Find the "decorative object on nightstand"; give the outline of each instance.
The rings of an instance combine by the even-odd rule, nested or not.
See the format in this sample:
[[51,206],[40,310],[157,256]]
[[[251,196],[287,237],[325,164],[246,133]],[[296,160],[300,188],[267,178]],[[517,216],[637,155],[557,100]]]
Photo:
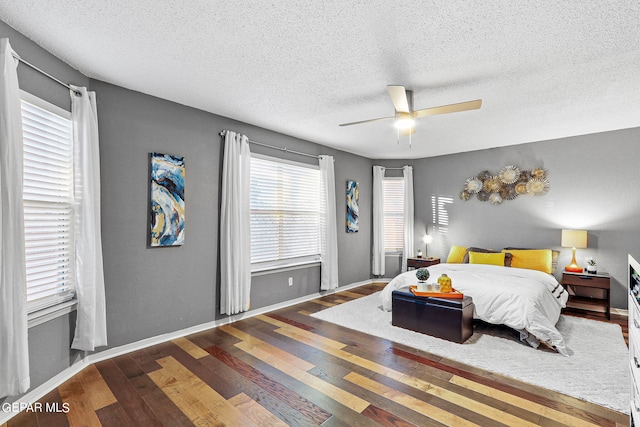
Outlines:
[[422,256],[422,252],[420,248],[419,250],[418,248],[416,257],[418,258],[422,258],[423,254]]
[[564,271],[562,275],[562,283],[569,295],[566,311],[579,310],[602,315],[603,313],[610,320],[610,277],[608,273],[604,272],[596,274],[592,274],[580,272],[574,272]]
[[587,263],[586,268],[587,273],[594,274],[598,273],[597,272],[597,264],[595,260],[591,257],[587,257],[586,260]]
[[579,273],[583,271],[583,268],[577,264],[576,257],[576,249],[583,249],[587,248],[587,230],[574,230],[562,229],[561,246],[564,247],[572,247],[572,259],[569,265],[565,266],[565,271]]

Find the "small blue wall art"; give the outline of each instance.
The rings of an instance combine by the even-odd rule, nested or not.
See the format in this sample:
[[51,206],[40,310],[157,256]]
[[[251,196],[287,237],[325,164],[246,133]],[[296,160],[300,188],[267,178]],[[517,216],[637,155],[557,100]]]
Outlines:
[[358,232],[359,228],[359,209],[358,205],[359,195],[359,185],[357,181],[348,180],[346,183],[346,232],[351,233]]

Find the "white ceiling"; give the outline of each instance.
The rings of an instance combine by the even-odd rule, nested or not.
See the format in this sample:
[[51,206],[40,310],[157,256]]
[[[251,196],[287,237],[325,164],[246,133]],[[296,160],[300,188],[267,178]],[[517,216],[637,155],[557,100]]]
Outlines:
[[[94,78],[272,130],[372,158],[418,158],[640,126],[640,2],[636,0],[589,0],[487,1],[449,0],[413,1],[316,1],[102,0],[3,0],[0,4],[0,19],[89,77]],[[482,109],[420,119],[410,148],[407,136],[399,142],[391,121],[341,128],[337,124],[393,115],[393,107],[385,86],[389,84],[403,85],[414,91],[414,107],[418,109],[482,98]]]

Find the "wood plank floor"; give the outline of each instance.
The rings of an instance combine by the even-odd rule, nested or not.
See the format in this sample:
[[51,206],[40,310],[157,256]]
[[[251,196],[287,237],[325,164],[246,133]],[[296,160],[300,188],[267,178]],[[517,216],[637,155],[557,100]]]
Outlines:
[[[629,425],[628,416],[597,405],[471,367],[315,319],[308,314],[381,290],[383,284],[374,284],[342,292],[161,344],[92,365],[44,397],[39,404],[61,409],[68,405],[69,412],[24,411],[1,427],[34,426],[44,427],[57,426],[329,426],[618,426]],[[621,324],[626,334],[626,317],[614,317],[613,322]]]

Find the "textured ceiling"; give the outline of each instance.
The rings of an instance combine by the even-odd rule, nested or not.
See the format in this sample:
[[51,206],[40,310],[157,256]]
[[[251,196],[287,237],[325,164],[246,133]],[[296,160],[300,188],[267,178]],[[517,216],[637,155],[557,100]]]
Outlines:
[[[640,126],[640,1],[620,1],[551,0],[531,1],[500,0],[484,2],[457,0],[408,1],[313,1],[103,0],[3,0],[0,4],[0,19],[87,76],[255,125],[372,158],[417,158]],[[399,139],[390,121],[341,128],[337,124],[392,115],[394,111],[385,86],[389,84],[403,85],[414,91],[414,107],[418,109],[482,98],[482,109],[419,119],[411,148],[407,136]]]

